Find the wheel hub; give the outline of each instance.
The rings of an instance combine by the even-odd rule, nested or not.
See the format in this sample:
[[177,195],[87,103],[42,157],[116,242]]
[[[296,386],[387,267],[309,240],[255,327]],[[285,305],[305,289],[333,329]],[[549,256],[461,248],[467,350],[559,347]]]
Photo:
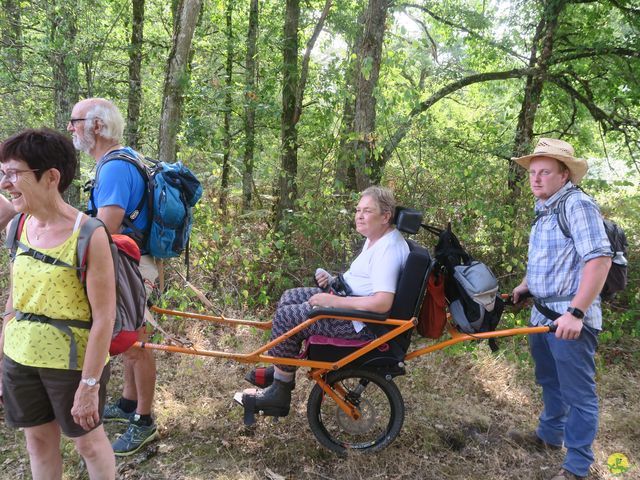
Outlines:
[[347,414],[338,406],[336,406],[336,420],[339,426],[346,432],[350,434],[361,434],[369,432],[377,420],[377,413],[373,405],[367,399],[362,399],[359,404],[360,418],[356,420],[352,418]]

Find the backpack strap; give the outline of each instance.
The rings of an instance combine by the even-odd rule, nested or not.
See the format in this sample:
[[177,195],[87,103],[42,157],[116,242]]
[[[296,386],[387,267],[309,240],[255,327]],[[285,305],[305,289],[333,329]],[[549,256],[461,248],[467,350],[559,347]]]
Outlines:
[[544,316],[550,320],[554,321],[563,314],[553,310],[546,306],[546,302],[554,302],[571,301],[574,297],[574,295],[567,295],[563,296],[554,296],[542,298],[533,298],[535,308]]
[[[18,213],[14,218],[10,226],[5,242],[5,246],[10,249],[10,260],[12,263],[17,255],[26,255],[48,264],[79,270],[79,268],[52,256],[28,246],[19,240],[20,238],[27,218],[27,214]],[[22,250],[18,253],[18,249]]]
[[113,243],[111,237],[106,227],[102,221],[94,217],[90,217],[81,225],[77,242],[77,268],[79,277],[86,289],[86,274],[89,244],[93,234],[97,228],[103,227],[107,235],[109,244]]
[[12,263],[15,257],[18,245],[17,244],[21,235],[22,230],[27,217],[26,214],[21,213],[17,213],[14,217],[10,223],[5,242],[4,246],[10,250],[10,260]]
[[[11,261],[14,261],[16,255],[28,255],[38,260],[52,265],[75,269],[86,291],[86,274],[89,245],[91,237],[97,228],[103,227],[108,236],[109,244],[112,245],[112,240],[103,222],[97,218],[91,217],[80,226],[77,243],[77,265],[74,266],[27,246],[19,240],[27,217],[24,213],[18,213],[10,225],[4,245],[11,250]],[[70,342],[69,369],[77,369],[78,363],[77,342],[71,328],[91,329],[92,321],[87,322],[82,320],[62,319],[56,319],[43,315],[16,311],[16,321],[31,321],[49,324],[61,331],[68,337]],[[16,253],[19,247],[23,252]],[[116,260],[114,257],[114,269]]]
[[75,328],[90,329],[92,323],[80,320],[64,319],[54,319],[48,316],[29,313],[25,313],[17,310],[15,317],[16,321],[29,321],[48,324],[59,330],[67,336],[70,342],[69,349],[69,369],[76,370],[78,367],[78,360],[77,343],[71,327]]
[[567,190],[560,198],[554,208],[537,213],[530,226],[534,226],[540,218],[550,215],[557,215],[557,220],[561,231],[566,238],[571,238],[571,235],[566,210],[566,202],[569,197],[579,191],[583,191],[579,186],[574,186]]
[[121,150],[115,150],[107,154],[98,162],[94,179],[85,188],[85,190],[89,189],[92,209],[86,213],[94,217],[97,215],[97,209],[95,205],[94,194],[95,185],[97,184],[100,172],[103,166],[107,163],[116,160],[124,161],[134,165],[142,177],[145,183],[145,187],[144,192],[134,210],[128,214],[125,213],[122,224],[133,232],[132,237],[141,247],[146,240],[144,232],[135,226],[133,222],[139,215],[146,201],[149,206],[148,212],[151,216],[152,208],[152,199],[150,193],[150,179],[146,168],[141,159],[126,152]]

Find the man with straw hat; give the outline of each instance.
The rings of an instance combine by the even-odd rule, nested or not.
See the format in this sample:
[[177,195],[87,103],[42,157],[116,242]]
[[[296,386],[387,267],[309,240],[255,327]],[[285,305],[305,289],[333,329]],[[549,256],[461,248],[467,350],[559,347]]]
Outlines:
[[[602,327],[602,315],[599,296],[611,264],[612,253],[598,207],[590,197],[575,187],[587,173],[588,165],[584,159],[575,157],[573,146],[565,141],[540,137],[533,154],[511,159],[528,171],[530,187],[535,198],[536,219],[532,225],[529,242],[527,269],[525,279],[513,291],[514,302],[518,302],[526,293],[535,297],[530,322],[534,325],[556,324],[556,333],[529,335],[529,342],[532,356],[534,360],[536,381],[542,386],[543,408],[537,429],[531,433],[510,432],[509,436],[519,444],[542,449],[560,449],[564,443],[567,450],[562,467],[552,480],[582,479],[587,477],[594,458],[592,446],[598,428],[598,402],[595,383],[595,355],[598,334]],[[559,205],[564,201],[570,234],[570,239],[564,235],[558,223]]]

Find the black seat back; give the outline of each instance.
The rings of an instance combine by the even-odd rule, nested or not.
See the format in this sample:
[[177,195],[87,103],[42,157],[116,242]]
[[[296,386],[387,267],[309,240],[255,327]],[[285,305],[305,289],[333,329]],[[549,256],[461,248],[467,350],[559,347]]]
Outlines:
[[393,303],[389,315],[390,318],[408,320],[417,315],[421,304],[426,285],[427,276],[433,263],[429,251],[411,240],[406,240],[409,246],[410,252],[399,278]]
[[[388,318],[405,320],[409,320],[418,314],[426,288],[428,275],[433,265],[432,258],[427,250],[411,240],[407,240],[410,251],[398,282],[394,299]],[[410,343],[411,335],[414,329],[407,332],[395,338],[389,342],[391,349],[390,353],[399,361],[403,360]],[[368,324],[367,327],[377,336],[381,336],[387,333],[393,327],[380,324]]]

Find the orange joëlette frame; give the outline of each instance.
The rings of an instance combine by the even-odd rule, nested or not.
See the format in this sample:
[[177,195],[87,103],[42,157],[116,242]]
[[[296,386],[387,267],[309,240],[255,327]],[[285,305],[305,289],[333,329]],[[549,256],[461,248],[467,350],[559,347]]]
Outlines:
[[[418,321],[415,316],[411,320],[387,319],[383,321],[345,315],[318,315],[311,318],[252,352],[244,354],[219,351],[201,350],[197,348],[155,344],[146,342],[138,342],[133,346],[171,352],[230,359],[245,363],[256,363],[261,362],[311,368],[309,376],[334,400],[347,415],[356,420],[360,417],[360,412],[355,406],[345,400],[345,393],[338,384],[333,389],[322,378],[328,371],[340,369],[363,355],[398,336],[414,327]],[[306,328],[317,321],[326,318],[332,318],[347,321],[358,321],[396,326],[388,332],[339,360],[331,362],[293,358],[274,357],[265,353],[277,344]],[[504,337],[525,334],[549,333],[549,327],[523,327],[470,334],[460,333],[449,323],[448,327],[449,339],[406,353],[405,360],[410,360],[464,341]],[[233,326],[250,326],[264,330],[270,329],[273,322],[259,322],[164,309],[152,305],[151,311],[159,314],[198,319]]]

